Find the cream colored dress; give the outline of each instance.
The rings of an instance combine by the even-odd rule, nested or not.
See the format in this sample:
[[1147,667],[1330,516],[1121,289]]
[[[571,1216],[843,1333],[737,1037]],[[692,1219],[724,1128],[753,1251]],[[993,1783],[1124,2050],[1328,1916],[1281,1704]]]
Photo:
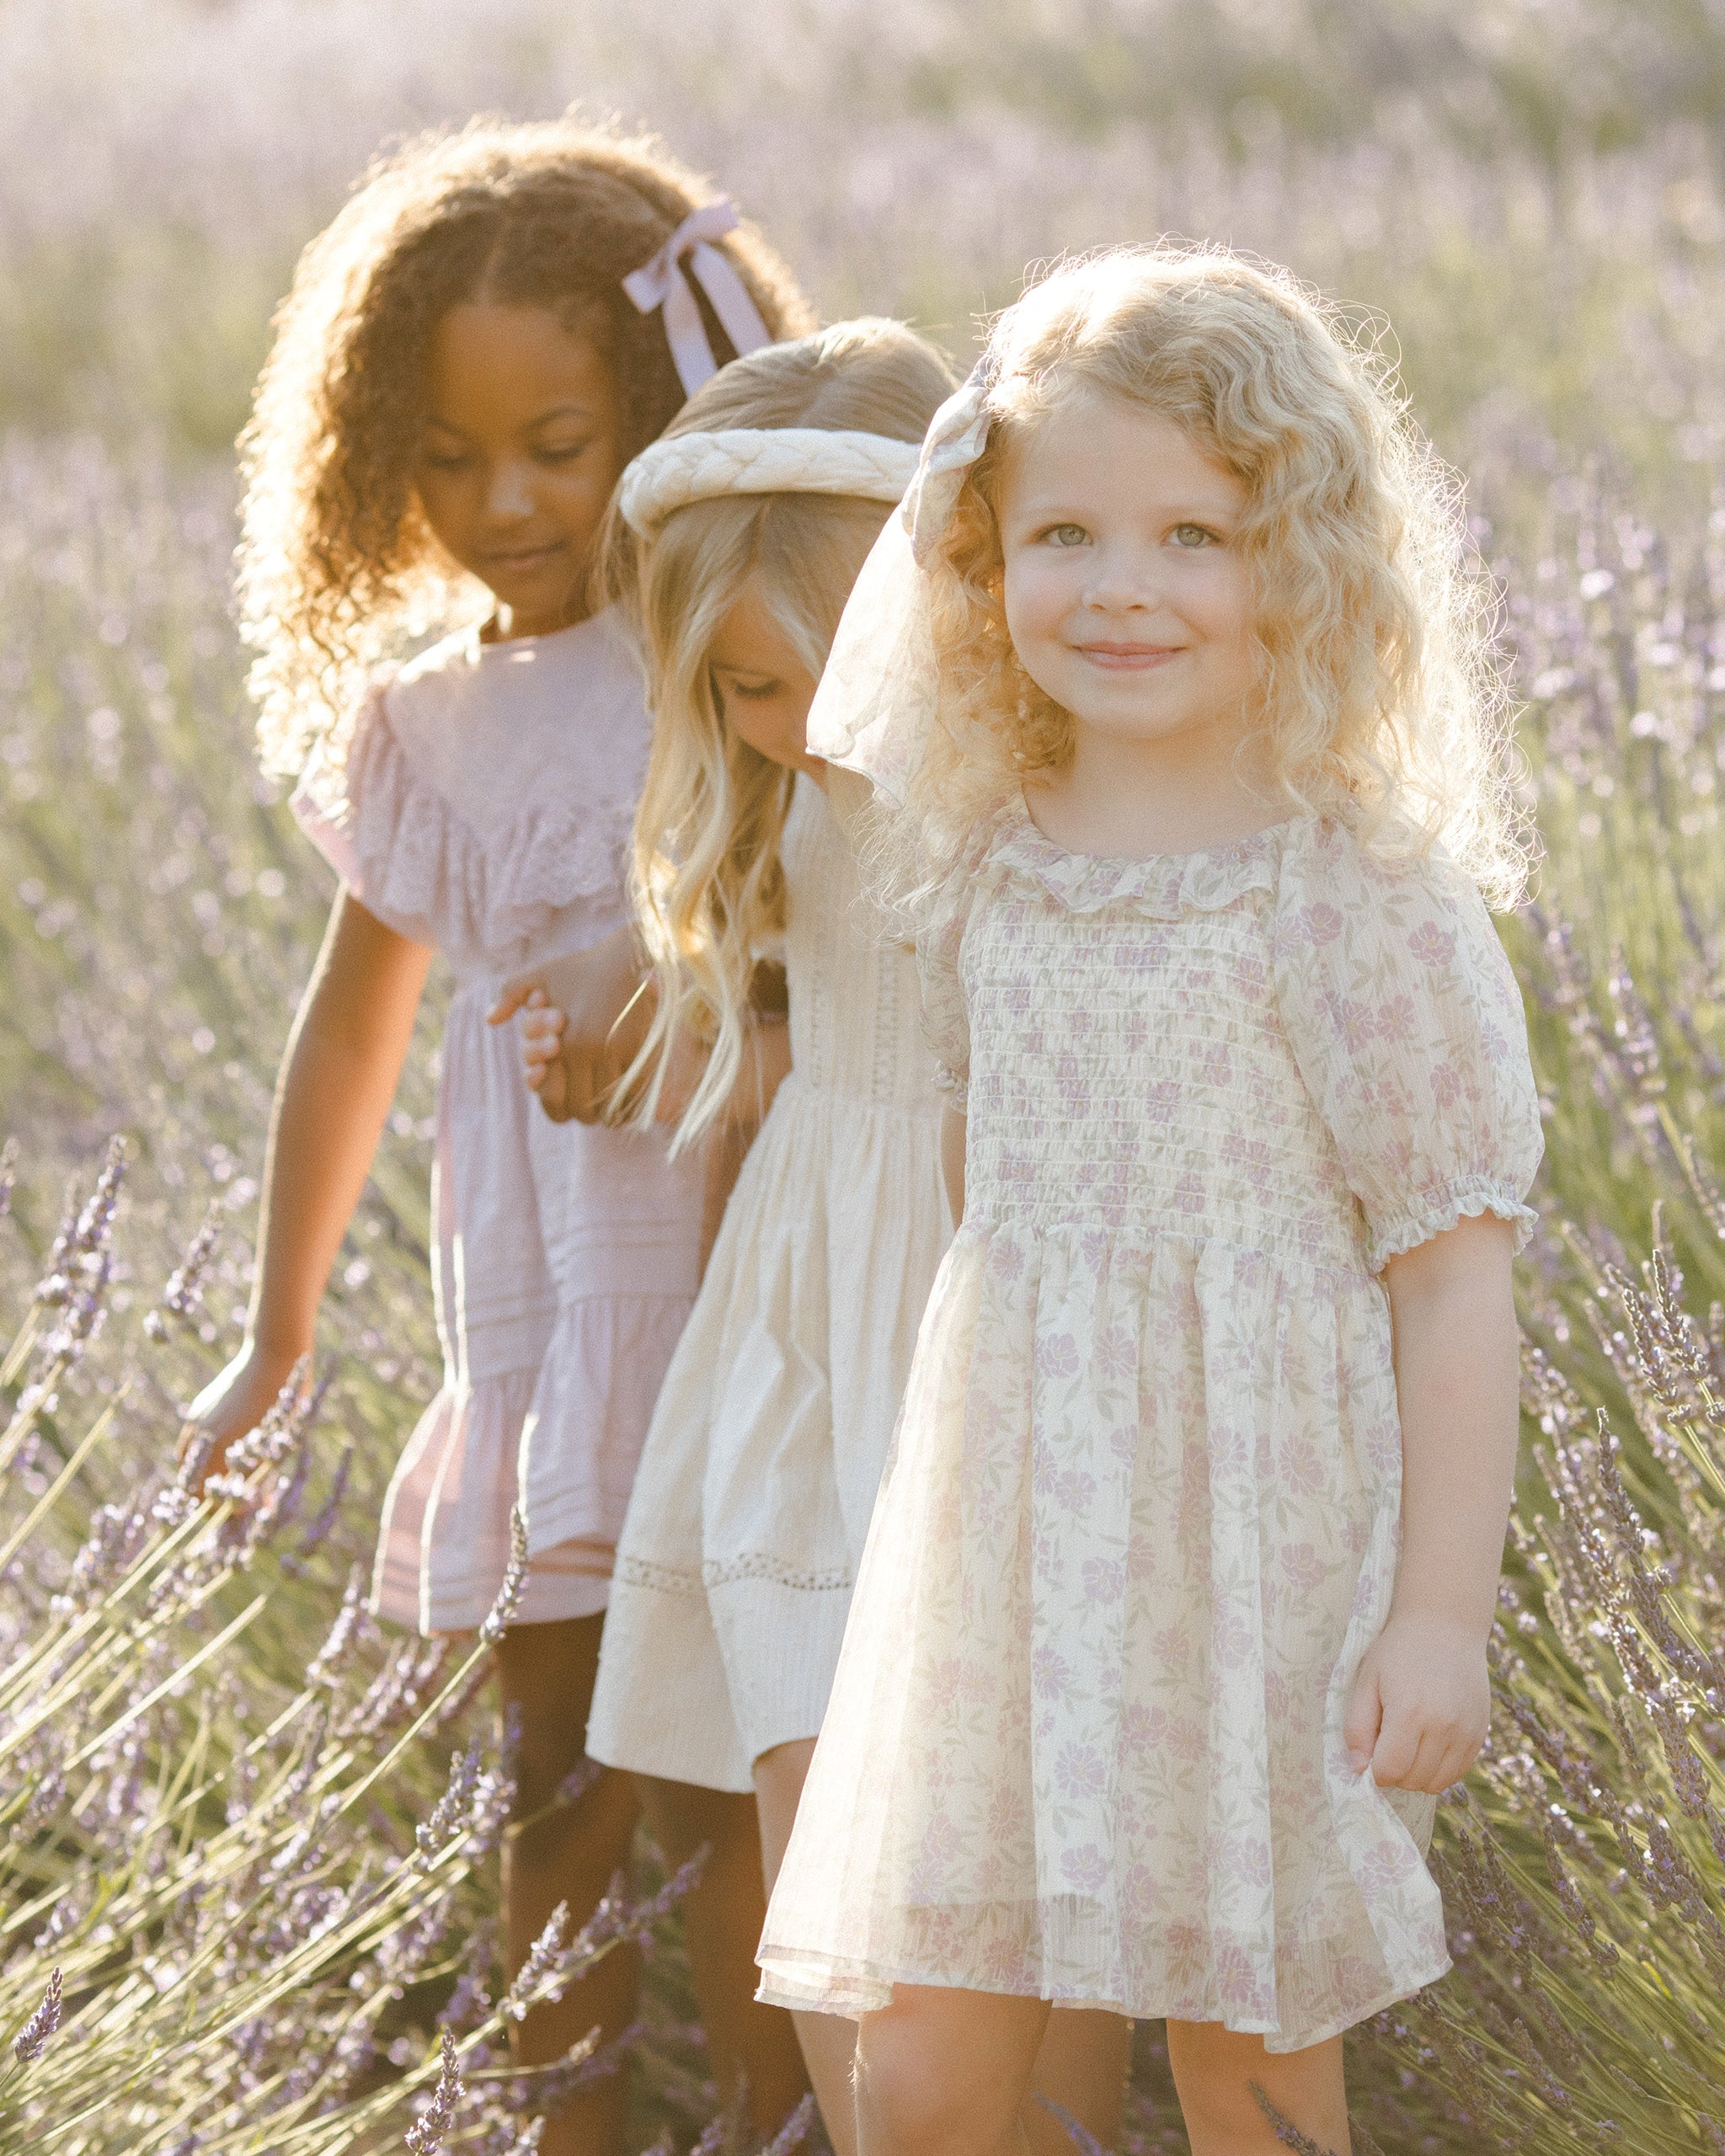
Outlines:
[[1361,1657],[1385,1623],[1397,1565],[1402,1458],[1384,1262],[1469,1215],[1493,1212],[1525,1230],[1541,1130],[1518,991],[1477,892],[1441,862],[1394,871],[1375,866],[1346,833],[1305,819],[1215,851],[1133,863],[1075,857],[1044,839],[1018,804],[983,837],[922,948],[929,1019],[943,1064],[968,1096],[966,1211],[930,1301],[827,1714],[760,1951],[767,2000],[853,2015],[886,2004],[895,1982],[937,1983],[1224,2024],[1284,2052],[1311,2045],[1431,1981],[1448,1967],[1439,1896],[1423,1862],[1434,1800],[1380,1789],[1348,1769],[1342,1720]]
[[[940,1093],[921,1032],[915,959],[868,932],[850,845],[819,786],[799,776],[782,843],[789,907],[785,954],[793,1064],[747,1157],[655,1410],[619,1549],[587,1739],[590,1755],[616,1766],[726,1790],[750,1789],[752,1760],[775,1745],[818,1733],[922,1307],[952,1229],[939,1165]],[[841,799],[862,791],[853,776],[833,774]]]
[[698,1158],[671,1162],[659,1137],[548,1121],[523,1084],[516,1028],[489,1027],[485,1015],[508,974],[589,947],[626,920],[633,818],[651,731],[636,652],[614,611],[551,635],[485,645],[470,631],[441,643],[373,689],[342,764],[315,755],[293,799],[299,821],[365,907],[404,937],[438,947],[455,975],[441,1051],[432,1198],[432,1271],[445,1380],[405,1444],[385,1498],[372,1592],[381,1614],[434,1633],[476,1626],[492,1606],[509,1560],[510,1509],[523,1507],[532,1564],[518,1616],[528,1623],[590,1615],[605,1608],[611,1556],[656,1392],[697,1286],[702,1176]]

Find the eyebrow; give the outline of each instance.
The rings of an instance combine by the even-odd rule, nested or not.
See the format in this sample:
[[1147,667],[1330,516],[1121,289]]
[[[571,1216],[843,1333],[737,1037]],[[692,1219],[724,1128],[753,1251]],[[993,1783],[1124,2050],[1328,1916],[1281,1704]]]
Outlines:
[[[1172,523],[1235,521],[1243,512],[1243,506],[1232,505],[1218,498],[1204,499],[1187,497],[1159,505],[1159,513]],[[1095,504],[1086,507],[1063,500],[1060,496],[1049,496],[1039,504],[1033,496],[1013,511],[1013,520],[1036,523],[1069,521],[1083,524],[1094,515]]]
[[[526,430],[531,432],[558,420],[570,420],[584,424],[595,424],[600,416],[593,408],[576,403],[566,403],[552,407],[526,422]],[[434,412],[427,415],[427,424],[466,438],[466,430]]]

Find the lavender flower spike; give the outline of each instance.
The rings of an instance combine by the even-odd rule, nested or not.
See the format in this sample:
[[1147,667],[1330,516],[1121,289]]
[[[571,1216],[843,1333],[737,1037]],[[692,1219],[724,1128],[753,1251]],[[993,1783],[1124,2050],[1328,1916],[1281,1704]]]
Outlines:
[[222,1218],[220,1208],[211,1205],[179,1265],[168,1279],[158,1305],[147,1314],[143,1322],[147,1335],[156,1341],[167,1337],[168,1315],[190,1321],[200,1306],[203,1285],[221,1231]]
[[15,2057],[19,2064],[29,2064],[40,2057],[48,2041],[60,2026],[61,2005],[61,1972],[56,1966],[51,1973],[41,2003],[13,2042]]
[[504,1577],[494,1605],[480,1628],[479,1638],[485,1646],[494,1646],[507,1630],[521,1599],[529,1566],[526,1527],[520,1504],[513,1508],[510,1517],[510,1553]]
[[764,2156],[792,2156],[792,2153],[803,2146],[814,2126],[814,2105],[812,2095],[804,2095],[764,2152]]
[[502,2010],[508,2018],[519,2021],[524,2019],[536,1992],[558,1972],[563,1956],[563,1937],[570,1918],[567,1902],[559,1902],[510,1987]]
[[431,2105],[406,2137],[406,2143],[414,2156],[430,2156],[441,2147],[454,2119],[456,2107],[466,2092],[458,2072],[456,2048],[448,2030],[441,2034],[441,2064]]
[[416,1860],[425,1868],[467,1828],[474,1792],[479,1780],[479,1746],[476,1741],[463,1753],[451,1754],[449,1783],[429,1818],[415,1828]]

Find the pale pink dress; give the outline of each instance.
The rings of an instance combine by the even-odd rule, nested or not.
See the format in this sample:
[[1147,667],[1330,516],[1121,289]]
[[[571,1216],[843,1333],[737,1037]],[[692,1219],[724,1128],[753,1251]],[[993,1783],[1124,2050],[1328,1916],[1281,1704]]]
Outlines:
[[1518,991],[1477,892],[1445,864],[1377,867],[1348,835],[1306,819],[1220,850],[1133,863],[1077,858],[1049,842],[1017,804],[983,837],[922,947],[926,1009],[938,1055],[968,1098],[966,1213],[929,1300],[821,1737],[762,1939],[763,1998],[852,2015],[885,2004],[895,1981],[937,1983],[1224,2024],[1287,2052],[1321,2041],[1439,1976],[1448,1965],[1439,1893],[1423,1863],[1434,1801],[1380,1789],[1348,1770],[1341,1724],[1353,1679],[1387,1611],[1398,1559],[1402,1452],[1384,1262],[1466,1216],[1491,1211],[1525,1230],[1541,1133]]
[[638,659],[614,613],[555,634],[486,645],[472,632],[447,640],[376,687],[341,766],[314,756],[293,799],[297,817],[355,895],[391,928],[441,951],[455,976],[441,1057],[433,1185],[433,1274],[445,1381],[407,1443],[386,1497],[372,1589],[380,1613],[435,1633],[479,1623],[499,1591],[508,1556],[510,1508],[522,1502],[532,1566],[519,1617],[531,1623],[595,1614],[606,1606],[611,1559],[656,1393],[697,1287],[702,1167],[695,1155],[671,1163],[660,1138],[549,1122],[524,1085],[515,1027],[489,1027],[485,1015],[507,974],[594,943],[625,920],[632,820],[650,735]]

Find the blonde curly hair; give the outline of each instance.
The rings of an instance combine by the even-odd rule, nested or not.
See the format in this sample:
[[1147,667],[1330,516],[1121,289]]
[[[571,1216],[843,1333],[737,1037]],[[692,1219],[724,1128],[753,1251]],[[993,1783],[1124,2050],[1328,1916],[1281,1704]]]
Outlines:
[[[674,1145],[691,1144],[719,1113],[741,1069],[750,980],[758,955],[785,927],[785,888],[778,848],[793,776],[725,726],[708,656],[724,621],[750,588],[811,675],[819,678],[852,584],[889,512],[885,502],[844,496],[787,492],[698,499],[676,508],[646,540],[630,531],[613,501],[600,553],[596,597],[622,601],[641,627],[654,723],[648,771],[637,814],[633,886],[637,924],[653,970],[656,995],[653,1027],[614,1097],[613,1119],[654,1120],[668,1057],[686,1030],[710,1050],[702,1077],[680,1122]],[[874,434],[917,444],[953,380],[937,350],[902,323],[870,318],[847,323],[740,358],[697,392],[665,433],[792,428]]]
[[[654,141],[565,120],[522,125],[479,120],[457,131],[426,134],[371,168],[343,210],[302,256],[240,446],[245,488],[238,574],[241,633],[256,653],[249,683],[259,707],[259,758],[271,775],[291,777],[324,736],[339,760],[369,670],[449,617],[464,599],[461,578],[437,546],[414,498],[411,475],[425,417],[426,352],[435,325],[453,306],[478,298],[547,307],[595,347],[616,380],[624,417],[623,454],[631,456],[661,431],[685,400],[659,315],[642,316],[621,287],[713,190]],[[775,338],[804,334],[814,319],[784,264],[747,225],[718,240]],[[708,342],[722,362],[734,350],[702,300]]]
[[1220,249],[1163,246],[1114,250],[1064,267],[1031,289],[996,322],[981,371],[990,424],[984,453],[968,470],[930,571],[938,685],[937,718],[910,783],[905,825],[921,856],[918,873],[885,877],[904,892],[949,865],[980,817],[1028,774],[1063,767],[1073,752],[1072,719],[1033,683],[1013,653],[1005,621],[998,505],[1014,446],[1074,396],[1100,394],[1142,407],[1173,423],[1244,485],[1248,500],[1236,539],[1252,578],[1258,744],[1265,772],[1290,810],[1333,817],[1382,857],[1421,853],[1439,841],[1495,903],[1513,904],[1525,882],[1530,847],[1517,790],[1506,697],[1494,660],[1497,595],[1467,542],[1459,481],[1417,434],[1376,344],[1286,273]]

